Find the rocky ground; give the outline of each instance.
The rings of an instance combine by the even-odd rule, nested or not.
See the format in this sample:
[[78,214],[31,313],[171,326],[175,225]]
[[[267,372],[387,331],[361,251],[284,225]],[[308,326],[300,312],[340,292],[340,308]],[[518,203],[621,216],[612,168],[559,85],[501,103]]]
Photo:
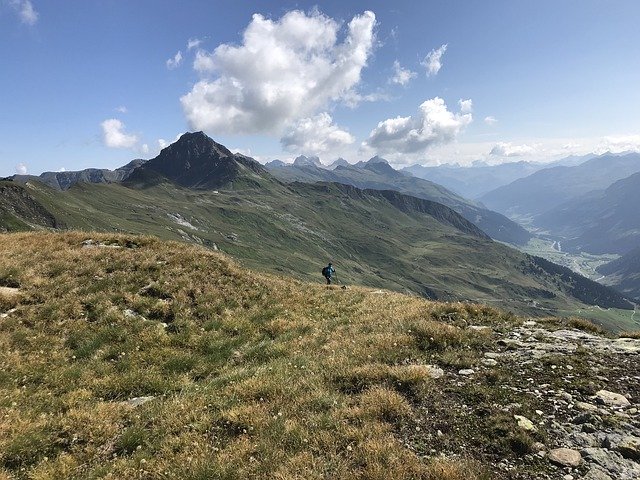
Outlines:
[[514,329],[493,332],[496,342],[492,351],[486,351],[466,368],[442,368],[441,392],[420,408],[421,414],[414,421],[403,426],[403,436],[408,446],[421,455],[474,456],[490,467],[492,478],[508,479],[619,480],[640,479],[640,416],[637,409],[640,398],[640,373],[637,369],[640,358],[640,340],[623,338],[613,339],[568,328],[554,329],[529,321]]

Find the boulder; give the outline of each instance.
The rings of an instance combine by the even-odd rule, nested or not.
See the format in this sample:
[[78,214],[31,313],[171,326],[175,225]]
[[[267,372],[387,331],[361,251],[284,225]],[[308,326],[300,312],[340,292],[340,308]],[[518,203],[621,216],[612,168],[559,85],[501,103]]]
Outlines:
[[597,402],[606,405],[616,407],[625,407],[630,405],[629,401],[624,395],[612,392],[605,390],[601,390],[595,393],[595,398]]
[[565,467],[577,467],[581,464],[582,460],[581,454],[576,450],[571,449],[567,448],[559,448],[549,451],[547,456],[551,462],[557,465]]

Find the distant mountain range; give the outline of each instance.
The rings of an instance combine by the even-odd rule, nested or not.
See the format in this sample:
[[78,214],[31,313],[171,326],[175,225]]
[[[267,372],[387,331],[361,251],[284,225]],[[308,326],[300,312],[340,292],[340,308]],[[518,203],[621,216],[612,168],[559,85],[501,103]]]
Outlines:
[[318,162],[301,162],[282,166],[282,165],[270,163],[265,166],[276,178],[288,183],[297,181],[311,183],[322,181],[342,183],[366,189],[384,189],[395,190],[410,195],[444,204],[452,208],[492,237],[497,240],[518,245],[526,244],[532,235],[523,228],[503,215],[489,210],[474,202],[466,199],[442,186],[430,181],[415,177],[408,172],[395,170],[385,159],[377,156],[366,162],[359,162],[355,164],[339,165],[332,170],[318,166]]
[[516,180],[530,175],[540,170],[557,166],[575,166],[594,157],[594,154],[584,156],[570,156],[547,164],[523,161],[506,163],[498,165],[488,165],[481,162],[477,162],[469,166],[450,165],[446,164],[437,166],[412,165],[403,169],[413,175],[439,184],[467,198],[475,199],[497,188],[508,184]]
[[480,197],[480,201],[489,208],[510,216],[525,216],[534,217],[542,214],[566,202],[576,199],[593,191],[605,189],[618,180],[640,171],[640,153],[629,153],[624,155],[617,155],[607,154],[595,157],[576,166],[558,166],[550,168],[546,168],[487,193]]
[[[633,306],[619,294],[564,268],[522,253],[492,240],[474,224],[443,204],[390,190],[363,189],[338,183],[281,183],[253,159],[232,152],[201,133],[187,133],[155,158],[137,167],[123,182],[105,183],[79,182],[62,192],[35,180],[22,184],[10,181],[0,182],[3,194],[0,227],[8,231],[42,228],[66,228],[92,231],[145,233],[169,240],[179,240],[201,244],[224,251],[249,266],[318,282],[320,267],[328,260],[333,261],[342,282],[408,291],[433,299],[484,302],[536,315],[578,311],[587,304],[629,309]],[[385,162],[376,161],[361,167],[338,166],[336,170],[354,168],[354,174],[411,178],[390,168]]]

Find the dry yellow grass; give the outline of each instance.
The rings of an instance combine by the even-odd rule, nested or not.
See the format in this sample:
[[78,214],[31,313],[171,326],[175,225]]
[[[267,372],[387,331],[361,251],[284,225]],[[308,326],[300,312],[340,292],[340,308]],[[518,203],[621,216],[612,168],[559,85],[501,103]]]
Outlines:
[[[0,479],[160,478],[164,479],[255,478],[302,479],[488,479],[478,465],[455,459],[431,461],[418,456],[398,439],[397,424],[413,415],[414,406],[434,388],[425,364],[432,354],[454,363],[463,361],[490,337],[465,327],[477,322],[503,322],[509,317],[485,306],[444,305],[394,293],[379,295],[365,288],[333,289],[246,271],[219,254],[200,248],[143,237],[81,233],[0,235],[0,284],[10,282],[21,294],[0,302],[0,313],[16,309],[0,321]],[[146,395],[154,399],[134,408],[127,400]],[[89,238],[111,246],[82,248],[82,242]]]

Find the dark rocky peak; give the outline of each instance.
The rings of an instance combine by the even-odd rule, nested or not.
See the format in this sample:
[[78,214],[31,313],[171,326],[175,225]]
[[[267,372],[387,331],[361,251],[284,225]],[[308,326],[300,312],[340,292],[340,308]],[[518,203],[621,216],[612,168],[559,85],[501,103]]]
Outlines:
[[216,142],[204,133],[200,131],[198,132],[188,132],[184,134],[175,142],[162,150],[160,154],[157,158],[164,156],[172,157],[179,156],[183,158],[216,157],[232,157],[233,153],[224,146]]

